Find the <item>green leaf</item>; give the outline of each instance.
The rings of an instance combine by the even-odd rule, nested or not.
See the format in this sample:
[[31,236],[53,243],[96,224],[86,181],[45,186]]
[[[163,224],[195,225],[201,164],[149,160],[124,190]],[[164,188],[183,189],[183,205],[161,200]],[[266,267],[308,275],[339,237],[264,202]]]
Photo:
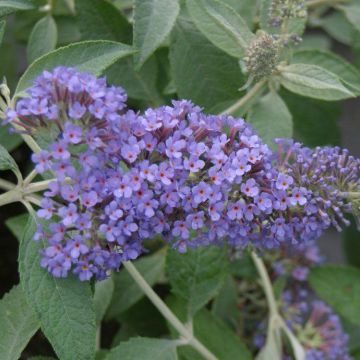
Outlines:
[[338,11],[335,11],[326,16],[321,18],[317,20],[320,26],[331,36],[336,40],[342,43],[347,45],[351,45],[357,33],[356,29],[353,26],[347,19],[343,13]]
[[5,20],[1,21],[0,22],[0,47],[3,39],[3,37],[5,32],[6,22]]
[[128,341],[123,343],[118,346],[112,349],[109,355],[104,360],[132,360],[136,359],[147,360],[177,360],[177,354],[176,349],[178,342],[171,340],[160,339],[150,338],[133,338]]
[[24,74],[20,79],[15,93],[19,93],[25,90],[31,85],[33,80],[45,70],[50,70],[57,66],[71,66],[75,67],[80,71],[87,71],[92,73],[95,75],[100,75],[110,66],[118,60],[134,53],[134,51],[130,46],[110,41],[102,41],[97,40],[93,41],[86,41],[72,44],[58,49],[37,59],[34,63],[30,65]]
[[34,6],[33,1],[29,0],[0,0],[0,18],[11,14],[17,11],[22,10],[29,10],[34,9]]
[[124,88],[130,98],[148,101],[151,105],[156,106],[162,102],[156,86],[158,71],[158,65],[155,56],[151,56],[139,70],[135,70],[133,61],[130,57],[122,59],[110,67],[105,73],[105,74],[110,82]]
[[[341,108],[339,102],[330,102],[308,98],[294,94],[284,89],[282,89],[280,93],[281,97],[286,103],[293,117],[294,129],[295,138],[301,140],[305,145],[310,147],[326,145],[340,145],[340,129],[338,124],[338,120],[341,114]],[[327,131],[323,131],[325,127]]]
[[179,12],[179,7],[178,0],[135,0],[134,17],[134,28],[133,39],[134,46],[140,51],[135,56],[135,63],[138,70],[155,51],[160,46],[172,29],[174,25]]
[[226,248],[214,247],[210,247],[194,249],[189,249],[186,253],[182,254],[175,250],[169,250],[167,257],[166,268],[166,272],[173,292],[187,302],[188,317],[191,318],[194,314],[214,297],[216,296],[222,287],[227,274],[228,266],[227,253]]
[[338,77],[320,66],[298,63],[300,64],[292,64],[282,68],[280,79],[280,82],[284,87],[293,92],[304,96],[331,101],[332,100],[339,100],[354,97],[354,94],[343,85]]
[[304,35],[301,43],[299,44],[298,49],[301,50],[306,50],[313,49],[322,50],[327,51],[325,50],[330,50],[332,44],[331,43],[331,38],[325,34],[319,34],[315,33],[317,34],[306,34]]
[[18,240],[20,242],[23,236],[24,230],[29,219],[29,217],[28,212],[24,214],[18,215],[10,218],[5,221],[5,225],[8,227],[11,232]]
[[170,57],[171,71],[179,97],[189,99],[193,101],[200,106],[205,107],[205,112],[210,112],[213,107],[218,106],[217,112],[220,112],[238,100],[243,94],[237,90],[246,82],[242,74],[237,60],[217,48],[210,42],[195,28],[193,24],[184,18],[180,18],[174,30],[174,40],[170,45]]
[[[143,292],[134,281],[125,269],[123,269],[113,275],[114,283],[115,286],[114,291],[113,299],[109,307],[107,314],[107,318],[112,318],[117,316],[132,306],[144,296]],[[165,264],[165,254],[162,252],[158,252],[151,255],[143,257],[133,263],[137,269],[143,276],[150,286],[153,286],[159,279],[163,272]]]
[[101,0],[76,0],[76,17],[80,30],[83,39],[90,40],[111,40],[129,43],[131,42],[132,33],[132,29],[127,20],[115,6],[107,1]]
[[246,23],[238,13],[232,8],[226,4],[218,0],[187,0],[186,4],[190,14],[195,24],[203,34],[206,37],[215,45],[232,56],[239,58],[244,57],[246,49],[255,36],[250,30]]
[[15,134],[9,134],[10,125],[6,125],[8,126],[0,126],[0,144],[4,146],[5,147],[7,151],[11,152],[13,150],[21,144],[23,140],[22,139],[19,135]]
[[63,360],[89,360],[94,359],[95,351],[96,325],[91,288],[89,282],[81,282],[71,275],[66,279],[58,279],[53,277],[44,269],[40,267],[40,251],[46,246],[42,241],[36,242],[32,238],[36,227],[34,219],[30,218],[24,232],[19,251],[19,268],[21,283],[29,303],[36,311],[40,319],[42,331],[50,342],[59,358]]
[[5,148],[0,144],[0,170],[10,170],[16,174],[20,174],[20,170],[19,170],[18,166],[15,161]]
[[345,6],[341,6],[340,8],[344,13],[349,22],[354,26],[356,30],[360,31],[360,4],[355,2]]
[[94,305],[96,317],[96,321],[99,326],[105,314],[107,309],[110,304],[114,290],[114,283],[113,278],[110,277],[104,280],[96,282],[95,286],[94,299]]
[[0,352],[2,360],[14,360],[19,359],[22,352],[31,338],[40,327],[39,321],[37,315],[27,303],[25,296],[20,286],[16,286],[0,300]]
[[275,138],[291,138],[293,134],[293,127],[292,116],[285,103],[277,93],[273,92],[270,92],[262,97],[251,109],[248,114],[247,120],[255,129],[266,144],[273,146]]
[[27,55],[28,63],[31,63],[43,55],[55,49],[57,42],[57,27],[55,22],[52,16],[47,15],[36,23],[30,35],[27,47]]
[[31,356],[33,357],[29,357],[28,360],[56,360],[55,358],[46,356]]
[[359,232],[356,225],[354,220],[352,218],[351,221],[351,225],[345,229],[345,230],[343,234],[343,243],[346,256],[347,260],[348,263],[353,266],[360,267],[360,259],[358,255],[360,251],[360,239]]
[[[220,360],[251,360],[252,358],[250,353],[246,346],[241,341],[240,337],[233,332],[226,324],[206,309],[202,309],[193,317],[193,326],[194,336]],[[182,322],[186,321],[186,304],[179,299],[172,296],[167,302],[171,309]],[[183,346],[177,349],[181,359],[192,360],[203,360],[203,357],[197,353],[194,349],[189,346]],[[175,339],[179,337],[169,323],[169,326]]]
[[360,94],[360,72],[352,65],[342,58],[329,51],[323,51],[314,49],[312,50],[304,50],[295,52],[292,59],[292,63],[300,63],[316,65],[321,67],[334,74],[347,86],[356,94]]
[[334,310],[336,312],[341,315],[349,321],[360,326],[360,310],[359,306],[360,300],[360,270],[352,267],[329,265],[312,269],[309,278],[310,284],[320,298],[329,304]]

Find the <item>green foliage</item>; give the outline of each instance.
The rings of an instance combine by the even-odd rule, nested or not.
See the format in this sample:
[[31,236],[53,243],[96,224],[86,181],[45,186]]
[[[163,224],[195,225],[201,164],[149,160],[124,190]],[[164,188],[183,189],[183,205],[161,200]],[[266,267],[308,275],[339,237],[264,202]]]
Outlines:
[[27,58],[29,63],[31,63],[38,58],[47,53],[55,49],[57,42],[57,27],[55,22],[52,16],[48,15],[38,21],[31,32],[27,48]]
[[83,40],[112,40],[127,43],[131,42],[131,26],[127,20],[115,6],[108,2],[103,0],[76,0],[76,16],[81,34]]
[[24,229],[29,220],[29,216],[26,212],[25,214],[18,215],[10,218],[5,221],[5,224],[15,237],[20,242],[23,236]]
[[187,302],[187,313],[189,320],[200,309],[214,297],[220,290],[227,274],[228,267],[227,252],[225,248],[211,247],[201,248],[193,250],[189,248],[185,254],[181,254],[174,250],[169,251],[167,258],[166,269],[167,275],[173,292]]
[[282,69],[280,78],[280,82],[284,87],[293,92],[304,96],[331,101],[344,99],[354,97],[354,94],[343,85],[338,77],[324,68],[316,65],[303,64],[299,63],[295,63],[287,66]]
[[102,281],[100,281],[95,284],[94,299],[94,306],[96,317],[96,322],[98,326],[101,322],[106,312],[106,311],[110,304],[114,291],[114,282],[112,276]]
[[236,11],[225,3],[219,0],[187,0],[186,3],[190,14],[194,22],[199,29],[213,44],[234,57],[241,58],[245,55],[245,51],[249,44],[255,37],[251,32],[246,23]]
[[164,41],[169,34],[174,25],[179,12],[179,7],[178,0],[135,0],[134,17],[134,46],[140,51],[135,54],[135,63],[136,69],[139,69],[145,62]]
[[[193,317],[193,330],[194,336],[212,352],[218,359],[225,360],[251,360],[252,358],[248,349],[241,341],[239,337],[233,333],[227,325],[209,311],[206,309],[202,309]],[[187,316],[186,304],[178,298],[170,297],[167,302],[172,310],[178,317],[180,320],[185,321]],[[181,358],[188,360],[203,360],[203,357],[198,354],[190,346],[185,346],[178,349],[178,352]],[[177,336],[175,330],[170,327],[172,332],[175,337]]]
[[0,331],[1,335],[0,340],[0,352],[2,360],[15,360],[19,358],[23,350],[31,338],[39,328],[40,325],[37,314],[33,310],[28,304],[25,295],[20,286],[16,286],[0,300]]
[[274,92],[270,92],[262,97],[251,109],[248,114],[247,121],[252,124],[262,138],[264,142],[273,147],[275,138],[291,138],[293,133],[293,129],[292,116],[285,103],[281,98],[281,97]]
[[352,219],[351,218],[352,221],[350,226],[345,229],[343,236],[343,241],[344,249],[347,260],[347,262],[351,265],[358,267],[360,267],[360,259],[358,255],[360,251],[360,239],[359,232],[354,220]]
[[34,2],[31,0],[1,0],[0,5],[0,18],[11,14],[16,12],[20,10],[30,10],[34,8]]
[[235,102],[242,95],[238,90],[240,86],[244,84],[245,79],[236,60],[217,48],[200,33],[188,19],[182,17],[179,18],[174,30],[174,38],[170,45],[170,56],[171,72],[177,93],[179,97],[189,99],[193,101],[197,104],[204,107],[206,112],[211,112],[212,108],[216,106],[219,112]]
[[28,302],[35,310],[39,317],[42,331],[50,342],[58,356],[62,359],[67,360],[80,359],[89,360],[94,359],[95,351],[96,323],[90,283],[82,283],[73,277],[65,279],[58,279],[53,277],[44,269],[40,267],[40,251],[44,245],[42,241],[36,242],[32,239],[36,225],[35,220],[30,218],[25,228],[19,251],[19,264],[20,280]]
[[341,7],[345,15],[348,20],[356,29],[356,30],[360,31],[360,4],[358,3],[352,3]]
[[171,340],[160,339],[146,338],[133,338],[126,342],[122,343],[118,346],[112,349],[109,355],[104,360],[119,360],[117,359],[126,360],[140,359],[147,360],[155,359],[158,360],[177,360],[176,346],[178,346],[178,342]]
[[325,265],[325,266],[313,269],[309,278],[311,287],[316,291],[317,295],[330,305],[335,311],[354,324],[360,325],[360,310],[358,305],[360,301],[360,270],[352,267],[329,265]]
[[1,45],[5,31],[6,23],[7,22],[3,20],[1,21],[0,22],[0,45]]
[[[143,292],[133,280],[125,269],[123,269],[113,275],[114,285],[115,285],[113,299],[109,307],[107,316],[109,318],[115,317],[123,312],[132,306],[144,296]],[[138,270],[144,277],[147,282],[152,286],[156,283],[163,274],[165,263],[165,252],[158,252],[135,261],[135,265]]]
[[82,71],[87,71],[97,75],[101,74],[110,66],[120,59],[134,53],[134,50],[130,46],[110,41],[104,41],[99,40],[95,41],[86,41],[73,44],[58,49],[37,59],[34,63],[30,65],[19,81],[16,91],[16,93],[20,93],[30,86],[35,77],[39,75],[42,71],[51,69],[58,65],[67,66],[73,66]]
[[0,170],[10,170],[16,174],[20,174],[20,172],[19,168],[17,164],[13,158],[8,152],[1,144],[0,147]]

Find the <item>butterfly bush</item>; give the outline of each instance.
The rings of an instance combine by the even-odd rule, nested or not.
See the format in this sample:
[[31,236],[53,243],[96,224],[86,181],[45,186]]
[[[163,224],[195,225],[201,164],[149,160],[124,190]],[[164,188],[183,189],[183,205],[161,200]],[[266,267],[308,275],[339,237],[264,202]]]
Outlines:
[[359,160],[348,155],[347,151],[336,148],[318,148],[312,150],[290,141],[278,141],[278,152],[271,151],[244,120],[225,115],[207,115],[197,106],[186,100],[173,101],[171,106],[164,106],[138,113],[126,108],[127,96],[122,88],[106,85],[106,80],[69,68],[59,67],[38,77],[23,99],[18,101],[15,108],[7,111],[6,121],[18,124],[27,132],[35,135],[43,130],[52,135],[53,141],[43,150],[32,157],[38,174],[51,173],[55,176],[44,195],[38,217],[47,221],[37,229],[35,240],[41,239],[47,242],[42,254],[41,265],[56,277],[66,277],[71,270],[82,280],[103,279],[109,269],[117,269],[123,261],[135,259],[144,251],[144,242],[159,235],[179,251],[184,252],[189,248],[227,243],[232,247],[243,248],[248,245],[261,249],[275,248],[284,243],[296,245],[319,237],[323,230],[332,225],[339,228],[341,222],[347,224],[344,213],[353,211],[351,192],[358,190]]
[[[280,277],[287,278],[280,300],[280,310],[287,324],[306,351],[306,360],[350,360],[348,343],[349,337],[344,331],[339,316],[334,313],[332,309],[314,295],[307,282],[308,274],[312,268],[321,264],[324,260],[320,254],[318,247],[314,242],[300,244],[295,248],[291,246],[283,246],[276,250],[265,255],[264,259],[272,278],[272,282],[276,282]],[[256,324],[255,330],[247,329],[254,332],[252,339],[255,348],[260,349],[265,345],[267,324],[264,320]],[[283,360],[289,360],[292,358],[284,354]]]

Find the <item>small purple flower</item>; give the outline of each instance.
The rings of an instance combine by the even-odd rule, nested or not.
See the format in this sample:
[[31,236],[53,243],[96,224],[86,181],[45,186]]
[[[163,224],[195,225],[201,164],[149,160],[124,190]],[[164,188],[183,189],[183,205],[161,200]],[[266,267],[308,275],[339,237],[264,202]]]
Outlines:
[[74,125],[68,122],[66,122],[64,127],[63,136],[64,140],[69,143],[76,144],[80,143],[82,140],[82,130],[80,126]]
[[259,195],[261,196],[256,197],[255,200],[257,206],[260,210],[265,212],[266,213],[271,213],[272,207],[272,197],[270,194],[263,192]]
[[162,162],[159,166],[157,174],[157,178],[165,185],[170,185],[171,183],[171,179],[173,178],[174,174],[174,170],[167,165],[166,163]]
[[189,214],[186,219],[187,223],[191,224],[192,229],[196,230],[198,229],[202,229],[204,225],[204,213],[203,211],[199,211],[199,212],[193,214]]
[[115,197],[119,198],[126,197],[124,198],[129,198],[132,194],[133,190],[130,184],[129,178],[126,176],[124,176],[120,181],[117,187],[114,191],[114,193]]
[[241,186],[241,191],[247,196],[252,197],[256,197],[259,193],[259,188],[255,180],[251,178],[246,181],[246,183],[243,183]]
[[130,144],[128,145],[126,144],[122,146],[121,150],[121,154],[124,159],[130,163],[131,163],[135,162],[140,152],[140,148],[138,144]]
[[43,198],[41,201],[41,206],[42,208],[37,211],[37,215],[41,218],[43,218],[49,220],[53,216],[55,209],[54,202],[51,200],[47,198]]
[[76,224],[75,223],[79,216],[77,212],[77,207],[72,203],[68,205],[70,206],[61,207],[58,211],[58,215],[62,218],[62,223],[66,226],[68,227],[74,224]]
[[305,281],[307,278],[309,272],[309,268],[301,266],[297,266],[293,271],[292,274],[293,278],[299,281]]
[[220,220],[222,212],[224,208],[224,203],[220,202],[219,203],[211,204],[210,204],[209,208],[208,212],[209,210],[210,217],[212,221],[216,221]]
[[40,152],[32,154],[31,158],[34,163],[36,163],[35,170],[40,174],[50,169],[50,155],[47,151],[43,150],[40,151]]
[[66,143],[62,141],[58,141],[50,146],[51,151],[51,155],[52,155],[54,159],[61,160],[66,160],[70,158],[70,153],[67,149],[67,145]]
[[121,231],[120,230],[115,224],[114,222],[111,222],[107,224],[101,224],[99,228],[99,231],[103,234],[104,234],[107,241],[110,242],[114,242],[119,235]]
[[192,192],[194,197],[193,198],[194,202],[197,204],[199,204],[208,200],[209,195],[210,191],[210,186],[205,183],[205,182],[202,181],[199,183],[200,184],[193,187],[193,191]]
[[184,162],[184,168],[188,170],[192,173],[198,172],[200,170],[205,166],[205,162],[202,160],[194,156],[192,156],[188,159],[185,159]]
[[276,183],[276,188],[279,190],[285,190],[289,188],[293,183],[294,181],[292,177],[288,175],[281,173],[278,176]]
[[307,199],[306,197],[307,191],[306,189],[302,187],[298,188],[297,187],[292,190],[292,195],[290,199],[291,206],[292,205],[296,205],[298,204],[302,206],[306,204],[307,203]]
[[182,157],[182,153],[181,150],[185,148],[186,144],[185,140],[176,140],[173,138],[168,138],[166,141],[166,155],[170,158],[180,158]]
[[83,255],[88,253],[89,252],[89,248],[80,240],[82,239],[74,239],[73,241],[69,241],[67,244],[66,249],[69,253],[71,257],[71,258],[76,259],[80,257],[80,255]]
[[242,219],[243,215],[243,206],[244,206],[243,202],[239,201],[236,201],[238,202],[228,204],[227,211],[227,215],[229,219],[233,220],[237,219],[238,220]]
[[172,234],[175,236],[180,237],[183,239],[188,239],[190,235],[190,233],[185,221],[175,221],[173,231],[172,229]]
[[81,119],[84,115],[86,111],[86,107],[82,105],[78,102],[76,102],[70,107],[69,112],[69,116],[74,119]]
[[94,117],[98,119],[102,119],[104,117],[106,110],[106,108],[102,100],[97,99],[97,100],[88,107],[89,111]]

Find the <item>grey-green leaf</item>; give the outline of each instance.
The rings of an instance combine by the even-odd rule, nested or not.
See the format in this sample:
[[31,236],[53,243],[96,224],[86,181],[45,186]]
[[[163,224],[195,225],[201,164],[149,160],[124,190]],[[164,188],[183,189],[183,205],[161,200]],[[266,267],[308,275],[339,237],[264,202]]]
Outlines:
[[190,99],[200,106],[204,107],[206,112],[210,112],[212,107],[217,107],[217,111],[220,112],[238,100],[243,94],[237,90],[246,82],[242,74],[237,60],[216,47],[201,34],[194,26],[191,22],[184,18],[179,18],[174,31],[174,41],[171,42],[170,49],[170,56],[171,72],[179,98]]
[[110,66],[118,60],[122,58],[130,55],[135,52],[133,48],[125,44],[109,41],[93,40],[95,41],[86,41],[72,44],[58,49],[41,57],[31,64],[19,81],[16,91],[17,94],[25,90],[31,85],[33,80],[45,70],[50,70],[57,66],[72,66],[77,68],[78,70],[90,72],[96,75],[100,75]]
[[274,138],[291,138],[293,134],[293,127],[292,116],[285,103],[277,93],[273,92],[270,92],[262,97],[251,109],[248,114],[247,121],[253,125],[255,129],[266,144],[270,145],[274,145]]
[[357,94],[360,94],[360,72],[352,65],[344,59],[337,55],[333,53],[328,51],[312,49],[313,50],[303,50],[295,52],[292,59],[292,63],[299,63],[310,64],[319,66],[336,75],[344,84],[350,88],[350,90]]
[[9,134],[9,129],[12,127],[9,125],[5,126],[0,126],[0,144],[2,144],[6,149],[6,150],[10,152],[20,145],[23,141],[20,135],[16,134]]
[[15,174],[19,174],[20,172],[18,166],[15,161],[5,148],[0,144],[0,170],[10,170],[14,172]]
[[27,55],[28,63],[31,63],[43,55],[55,49],[57,42],[57,26],[52,16],[47,15],[36,23],[30,35],[27,47]]
[[114,289],[114,283],[113,278],[110,277],[104,280],[96,282],[95,286],[94,299],[94,305],[96,317],[96,321],[99,326],[105,314],[107,309],[110,304],[113,295]]
[[132,29],[126,18],[114,5],[107,1],[101,0],[76,0],[76,17],[83,40],[97,40],[95,39],[104,40],[113,40],[127,43],[131,41]]
[[190,14],[194,22],[199,29],[213,44],[229,54],[237,58],[242,58],[245,54],[246,49],[255,36],[250,30],[246,23],[236,11],[228,5],[219,0],[187,0],[186,4]]
[[332,100],[340,100],[354,97],[355,95],[343,85],[338,77],[332,73],[321,67],[316,65],[303,64],[297,63],[299,64],[291,64],[281,69],[280,82],[284,87],[293,92],[304,96],[331,101]]
[[160,339],[152,338],[133,338],[126,342],[121,343],[120,345],[112,349],[109,355],[104,360],[132,360],[136,359],[147,360],[178,360],[176,349],[178,343],[173,340]]
[[[115,317],[129,308],[142,298],[145,295],[125,269],[121,269],[119,273],[115,273],[113,276],[115,286],[114,291],[113,299],[109,307],[107,318]],[[165,264],[165,256],[164,252],[160,252],[144,257],[134,262],[134,264],[138,270],[144,277],[150,286],[155,284],[163,273]]]
[[54,278],[44,269],[40,267],[40,251],[45,245],[42,241],[34,242],[33,237],[36,226],[34,219],[30,218],[24,232],[19,251],[19,268],[21,283],[26,295],[27,300],[37,313],[40,319],[41,327],[43,332],[52,345],[59,358],[63,360],[89,360],[94,359],[95,353],[96,323],[91,289],[89,283],[80,281],[71,275],[65,279]]
[[22,352],[25,347],[34,334],[39,329],[40,325],[37,314],[33,310],[28,304],[23,291],[20,286],[16,286],[0,300],[0,352],[2,360],[15,360],[19,359]]
[[10,218],[5,221],[5,224],[11,232],[17,239],[20,242],[23,236],[23,233],[27,223],[29,219],[29,217],[28,213],[24,213],[26,214],[21,214]]
[[318,296],[330,305],[334,310],[336,312],[341,315],[349,321],[360,326],[360,310],[359,306],[360,300],[360,270],[358,269],[347,266],[326,265],[312,270],[309,279],[311,287],[314,289]]
[[0,0],[0,18],[11,14],[17,11],[22,10],[30,10],[35,8],[34,4],[32,0]]
[[178,2],[178,0],[135,0],[134,17],[133,41],[134,45],[139,51],[135,56],[135,64],[138,70],[163,42],[170,32],[174,25],[180,9]]
[[340,7],[340,8],[344,13],[349,22],[359,31],[360,31],[360,4],[356,2],[355,2],[348,5]]
[[169,250],[166,265],[166,272],[173,292],[187,302],[187,312],[189,319],[202,307],[214,297],[216,296],[222,287],[227,274],[228,266],[227,253],[225,248],[215,247],[205,247],[207,248],[189,249],[186,253],[182,254],[174,250]]
[[0,22],[0,47],[3,39],[3,37],[5,32],[6,22],[5,20],[1,21]]

